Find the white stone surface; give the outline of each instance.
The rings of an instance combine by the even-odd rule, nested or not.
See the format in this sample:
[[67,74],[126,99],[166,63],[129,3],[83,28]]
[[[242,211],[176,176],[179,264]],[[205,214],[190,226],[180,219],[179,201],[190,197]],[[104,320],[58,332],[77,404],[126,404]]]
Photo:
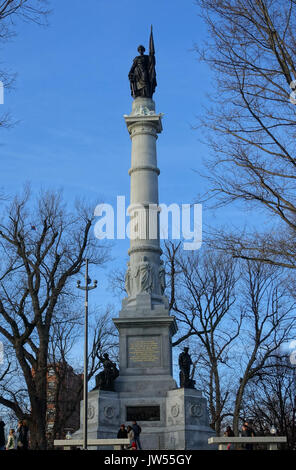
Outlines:
[[[131,307],[135,302],[135,297],[142,292],[147,293],[151,296],[152,304],[162,303],[163,286],[161,282],[160,247],[157,210],[159,202],[158,189],[158,180],[159,170],[157,166],[157,156],[156,145],[157,135],[162,131],[161,114],[156,114],[154,101],[149,98],[142,98],[138,97],[133,102],[131,115],[125,115],[125,119],[132,142],[130,177],[130,216],[136,218],[137,223],[131,225],[138,236],[138,239],[131,239],[129,252],[130,260],[127,270],[126,279],[127,300]],[[156,210],[150,212],[150,217],[148,210],[152,205]]]

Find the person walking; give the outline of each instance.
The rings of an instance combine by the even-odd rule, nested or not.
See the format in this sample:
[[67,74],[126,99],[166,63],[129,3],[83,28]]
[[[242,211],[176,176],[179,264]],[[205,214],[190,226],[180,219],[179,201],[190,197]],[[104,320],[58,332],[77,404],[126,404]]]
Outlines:
[[136,443],[137,447],[137,448],[141,450],[142,448],[140,440],[141,427],[139,426],[135,420],[132,423],[132,428],[134,432],[134,439]]
[[14,429],[10,429],[6,446],[6,450],[15,450],[16,448],[15,431]]
[[[117,438],[120,439],[124,438],[128,438],[128,433],[126,427],[125,429],[125,424],[122,424],[120,427],[120,428],[117,434]],[[126,447],[122,444],[120,446],[122,451]]]
[[129,438],[130,443],[127,447],[127,449],[132,450],[137,449],[135,439],[134,432],[132,427],[128,425],[127,428],[128,440]]
[[25,420],[20,420],[18,424],[17,433],[18,431],[17,448],[19,450],[28,450],[28,434],[29,430]]
[[5,431],[4,433],[5,424],[2,419],[2,416],[0,419],[0,450],[5,450]]

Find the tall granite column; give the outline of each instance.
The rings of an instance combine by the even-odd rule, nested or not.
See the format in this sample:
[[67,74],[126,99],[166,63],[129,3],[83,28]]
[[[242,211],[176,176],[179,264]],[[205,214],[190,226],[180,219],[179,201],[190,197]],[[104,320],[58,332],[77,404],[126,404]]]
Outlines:
[[[130,260],[127,269],[125,283],[127,294],[118,317],[113,320],[119,332],[120,353],[119,362],[119,375],[114,382],[114,391],[95,389],[88,394],[88,438],[115,438],[121,423],[131,424],[135,418],[142,426],[141,441],[144,449],[169,449],[173,450],[196,449],[208,449],[207,439],[214,434],[209,425],[206,399],[199,390],[178,388],[172,374],[172,337],[177,330],[175,318],[170,316],[167,299],[164,294],[164,284],[159,235],[158,218],[154,216],[158,205],[158,174],[156,144],[158,134],[162,131],[161,114],[156,114],[154,102],[151,98],[136,97],[133,102],[131,115],[124,116],[132,144],[131,167],[129,171],[131,182],[130,204],[131,208],[132,230],[137,237],[131,239],[129,253]],[[81,428],[75,433],[74,438],[81,438],[83,429],[81,420]]]
[[172,357],[171,338],[177,329],[174,317],[170,317],[167,299],[164,295],[164,270],[160,259],[161,253],[159,237],[158,214],[158,174],[156,145],[157,135],[162,131],[161,114],[156,114],[154,101],[150,98],[137,97],[133,102],[131,115],[125,115],[125,119],[132,143],[130,176],[131,180],[130,201],[130,231],[131,237],[129,253],[130,259],[127,269],[125,282],[127,297],[123,302],[122,309],[118,318],[114,320],[120,334],[120,375],[115,384],[115,390],[122,392],[136,391],[146,394],[152,391],[158,395],[164,394],[171,389],[176,388],[176,384],[172,377]]
[[131,240],[129,253],[130,259],[126,277],[126,286],[129,306],[134,305],[138,294],[146,293],[151,294],[152,304],[166,303],[163,297],[163,290],[161,281],[162,271],[160,263],[160,257],[161,253],[159,239],[158,214],[158,176],[160,172],[157,166],[156,142],[158,133],[162,132],[161,114],[156,114],[154,101],[150,98],[138,98],[133,101],[131,116],[124,116],[132,142],[131,167],[129,171],[131,180],[130,201],[129,211],[131,216],[130,227]]
[[130,240],[129,259],[125,281],[127,296],[123,301],[119,317],[113,320],[119,332],[120,347],[119,376],[115,381],[115,388],[120,400],[120,420],[128,423],[135,419],[142,425],[141,439],[145,449],[208,449],[207,438],[213,434],[209,426],[206,400],[200,390],[178,388],[172,374],[172,337],[177,330],[175,319],[169,312],[168,301],[164,294],[164,274],[162,262],[159,235],[159,221],[156,215],[158,204],[158,181],[159,171],[157,163],[156,140],[162,130],[161,115],[156,113],[154,101],[147,97],[136,97],[133,102],[131,115],[124,116],[132,144],[130,176],[131,180],[130,198],[131,232],[136,236]]

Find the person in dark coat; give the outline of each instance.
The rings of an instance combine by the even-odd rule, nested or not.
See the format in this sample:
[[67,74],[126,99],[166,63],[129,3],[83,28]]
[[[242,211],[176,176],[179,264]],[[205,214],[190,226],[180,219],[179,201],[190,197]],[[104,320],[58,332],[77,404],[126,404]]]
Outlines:
[[251,421],[247,422],[249,421],[245,421],[244,425],[245,423],[245,425],[248,429],[251,437],[255,437],[255,432],[252,426],[252,422]]
[[[234,437],[234,433],[231,427],[229,426],[227,426],[226,431],[225,429],[224,437]],[[227,450],[231,450],[232,449],[232,445],[230,442],[227,446]]]
[[[117,434],[117,438],[121,439],[124,438],[128,438],[128,434],[127,429],[126,429],[124,424],[123,423],[120,427],[120,428]],[[125,449],[124,448],[124,446],[122,443],[121,445],[121,450]]]
[[136,443],[138,449],[142,450],[140,439],[141,428],[137,423],[135,420],[132,423],[132,428],[134,432],[134,439]]
[[229,437],[234,437],[234,433],[231,427],[232,426],[227,426],[226,430],[224,434],[225,438],[226,436]]
[[[245,421],[242,427],[242,431],[241,433],[242,437],[254,437],[255,435],[255,434],[252,428],[249,426],[247,421]],[[247,442],[244,446],[245,449],[248,450],[253,450],[253,444],[249,444]]]
[[5,450],[5,431],[4,433],[5,424],[2,419],[1,417],[0,419],[0,450]]
[[17,429],[18,433],[17,448],[19,450],[28,450],[28,436],[29,430],[25,420],[20,420],[18,424],[18,428]]

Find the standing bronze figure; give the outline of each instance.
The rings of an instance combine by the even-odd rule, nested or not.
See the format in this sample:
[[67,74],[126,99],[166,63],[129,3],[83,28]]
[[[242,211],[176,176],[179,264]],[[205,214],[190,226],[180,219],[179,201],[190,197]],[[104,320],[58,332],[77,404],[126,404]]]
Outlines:
[[149,55],[144,55],[145,47],[141,45],[138,48],[139,56],[135,57],[133,64],[128,75],[130,82],[131,92],[132,98],[141,97],[147,97],[151,99],[157,85],[156,79],[155,62],[155,53],[152,26],[151,27],[150,39],[149,46]]
[[180,387],[183,388],[194,388],[195,381],[191,378],[190,377],[190,368],[192,364],[192,361],[190,356],[188,352],[189,348],[185,347],[182,353],[180,353],[179,358],[179,364],[180,372],[179,376],[180,380]]

